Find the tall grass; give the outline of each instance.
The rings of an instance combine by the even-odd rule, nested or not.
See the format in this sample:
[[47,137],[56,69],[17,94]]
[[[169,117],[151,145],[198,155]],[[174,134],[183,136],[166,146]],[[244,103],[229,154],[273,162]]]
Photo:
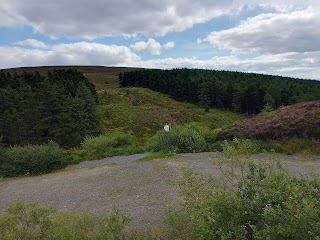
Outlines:
[[178,153],[199,152],[208,150],[207,144],[205,140],[204,134],[198,129],[192,125],[188,124],[190,125],[186,125],[174,128],[170,132],[161,131],[156,134],[150,142],[149,149],[153,151],[166,152]]
[[21,147],[13,147],[1,150],[0,159],[0,176],[5,177],[13,177],[13,176],[29,174],[33,175],[47,173],[59,169],[64,168],[68,163],[70,157],[66,150],[60,148],[55,142],[50,142],[45,145],[32,145]]

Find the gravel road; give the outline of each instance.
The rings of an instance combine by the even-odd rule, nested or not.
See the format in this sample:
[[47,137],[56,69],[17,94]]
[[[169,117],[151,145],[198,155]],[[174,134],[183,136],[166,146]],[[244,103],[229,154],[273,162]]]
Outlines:
[[[18,198],[37,202],[42,205],[52,205],[63,211],[67,210],[82,211],[86,209],[91,212],[100,213],[109,213],[115,208],[119,209],[133,220],[131,225],[142,230],[146,230],[159,225],[164,214],[169,207],[175,207],[182,201],[176,183],[182,172],[182,168],[189,167],[205,174],[210,174],[219,177],[220,172],[215,162],[221,155],[217,153],[198,153],[194,154],[183,154],[173,157],[148,161],[135,161],[143,157],[147,154],[139,154],[130,156],[106,158],[98,161],[83,162],[77,165],[71,165],[65,170],[40,176],[11,178],[0,180],[0,211],[2,211],[9,202]],[[254,155],[255,159],[273,158],[283,161],[284,166],[296,174],[307,174],[312,173],[320,175],[320,158],[307,158],[291,156],[261,155]]]

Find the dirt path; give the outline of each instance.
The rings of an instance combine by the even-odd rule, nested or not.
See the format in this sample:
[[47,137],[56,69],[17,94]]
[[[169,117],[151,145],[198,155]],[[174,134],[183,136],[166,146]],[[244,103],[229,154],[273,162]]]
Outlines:
[[[219,176],[220,172],[213,162],[218,158],[220,154],[210,153],[199,153],[197,154],[182,154],[175,157],[142,162],[133,161],[143,156],[138,155],[118,158],[118,162],[113,158],[104,159],[104,165],[99,165],[103,162],[96,161],[94,166],[90,163],[70,167],[63,171],[40,176],[5,179],[0,181],[0,212],[10,201],[20,198],[30,201],[35,201],[42,205],[52,205],[61,210],[66,210],[83,211],[85,208],[91,212],[102,213],[110,213],[113,208],[117,208],[132,218],[132,225],[141,229],[148,229],[159,224],[165,212],[168,207],[173,207],[179,204],[181,200],[176,182],[181,175],[182,169],[188,166],[198,171]],[[282,156],[286,168],[298,174],[305,174],[314,173],[320,175],[320,158],[318,159],[288,157],[288,158]],[[267,157],[259,155],[254,157],[258,159]]]

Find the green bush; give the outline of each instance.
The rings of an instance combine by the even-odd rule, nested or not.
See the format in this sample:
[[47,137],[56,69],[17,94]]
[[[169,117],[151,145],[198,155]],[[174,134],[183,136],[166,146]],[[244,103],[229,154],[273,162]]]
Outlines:
[[58,146],[59,145],[53,142],[50,142],[46,145],[32,145],[21,147],[13,147],[1,150],[2,154],[0,154],[0,176],[5,177],[10,177],[20,175],[29,174],[33,175],[51,172],[51,171],[63,168],[67,165],[70,158],[66,150],[64,150]]
[[118,211],[114,211],[110,216],[85,213],[79,214],[71,212],[58,212],[56,209],[48,207],[42,207],[35,204],[27,204],[20,200],[15,202],[8,207],[0,217],[0,239],[7,240],[22,239],[31,240],[39,240],[44,239],[59,240],[64,239],[73,240],[84,239],[82,240],[101,239],[111,240],[140,239],[144,238],[141,234],[135,233],[130,233],[123,231],[129,222],[129,219]]
[[231,157],[251,154],[258,153],[259,151],[259,146],[256,142],[249,139],[235,139],[232,141],[228,141],[226,140],[221,144],[222,150],[225,156]]
[[151,140],[149,147],[149,149],[153,151],[166,152],[181,153],[196,152],[207,151],[207,144],[205,140],[204,135],[200,130],[195,127],[191,125],[185,125],[183,126],[177,127],[168,132],[162,131],[158,132]]
[[75,149],[72,151],[73,159],[74,163],[86,160],[92,160],[99,159],[110,156],[122,155],[126,155],[144,152],[144,148],[135,146],[133,143],[133,139],[130,134],[124,133],[114,132],[116,133],[112,133],[105,135],[101,135],[96,137],[86,138],[79,149]]
[[183,239],[287,239],[320,239],[320,207],[319,203],[320,195],[320,178],[311,177],[298,177],[291,175],[282,168],[280,164],[263,162],[257,163],[246,158],[246,154],[254,152],[256,148],[251,140],[235,140],[231,142],[224,142],[224,156],[217,163],[223,173],[218,180],[193,173],[190,169],[184,173],[184,179],[181,185],[181,191],[185,201],[181,208],[167,215],[168,226],[166,235],[173,239],[182,239],[181,236],[185,236],[184,229],[188,231],[190,236]]

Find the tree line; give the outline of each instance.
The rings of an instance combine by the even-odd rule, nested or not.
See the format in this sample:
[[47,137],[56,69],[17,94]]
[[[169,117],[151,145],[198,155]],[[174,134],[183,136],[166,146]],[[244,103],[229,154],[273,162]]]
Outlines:
[[192,69],[157,70],[153,69],[144,69],[119,74],[119,82],[121,87],[142,87],[147,88],[167,94],[177,100],[190,102],[203,105],[207,109],[211,107],[223,108],[242,113],[253,114],[257,114],[264,110],[272,110],[284,105],[290,105],[296,103],[320,99],[320,81],[305,80],[286,77],[227,71]]
[[55,70],[52,72],[48,72],[47,76],[42,76],[39,72],[16,74],[6,73],[1,69],[0,76],[0,144],[4,146],[8,146],[46,143],[51,140],[65,147],[76,147],[83,141],[86,136],[96,136],[99,132],[99,121],[96,108],[98,103],[97,93],[93,84],[80,72],[76,70],[69,69],[67,70]]

